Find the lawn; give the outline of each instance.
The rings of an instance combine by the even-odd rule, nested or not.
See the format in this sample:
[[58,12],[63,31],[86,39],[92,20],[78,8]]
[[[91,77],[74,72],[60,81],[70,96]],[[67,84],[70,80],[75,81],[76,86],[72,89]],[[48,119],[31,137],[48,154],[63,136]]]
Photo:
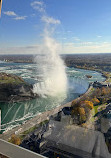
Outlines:
[[98,106],[94,106],[95,115],[97,112],[98,114],[98,107],[102,105],[96,105]]

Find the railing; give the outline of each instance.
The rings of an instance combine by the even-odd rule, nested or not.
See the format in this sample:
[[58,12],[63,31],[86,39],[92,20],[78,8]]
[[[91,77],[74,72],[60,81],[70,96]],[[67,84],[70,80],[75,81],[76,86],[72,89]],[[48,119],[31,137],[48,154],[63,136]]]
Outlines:
[[5,141],[1,139],[0,140],[0,155],[3,155],[5,157],[6,156],[8,158],[46,158],[43,156],[38,154],[31,151],[18,146]]

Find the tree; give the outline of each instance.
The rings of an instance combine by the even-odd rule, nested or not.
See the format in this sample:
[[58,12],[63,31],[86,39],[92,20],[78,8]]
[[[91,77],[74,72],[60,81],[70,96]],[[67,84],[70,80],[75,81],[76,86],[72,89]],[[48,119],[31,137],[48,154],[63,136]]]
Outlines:
[[101,95],[106,95],[107,93],[107,91],[105,87],[102,87],[101,91]]
[[95,90],[95,94],[93,94],[97,96],[97,97],[101,96],[101,90],[102,89],[98,88]]
[[17,135],[13,134],[12,133],[10,141],[8,141],[16,145],[20,145],[21,141],[19,137]]
[[83,107],[79,107],[78,109],[79,117],[80,124],[84,123],[86,120],[86,116],[85,109]]
[[96,105],[100,103],[100,102],[96,97],[96,96],[91,100],[94,105]]
[[78,107],[78,113],[81,115],[85,115],[85,109],[82,107]]
[[81,105],[87,107],[91,110],[93,109],[93,103],[90,101],[86,100],[82,102]]
[[76,100],[72,101],[71,106],[73,107],[77,107],[79,103],[77,102],[79,101]]
[[84,108],[82,107],[75,107],[72,111],[71,115],[72,115],[73,118],[76,118],[74,117],[78,118],[79,125],[80,124],[81,124],[85,122],[86,120],[86,113]]

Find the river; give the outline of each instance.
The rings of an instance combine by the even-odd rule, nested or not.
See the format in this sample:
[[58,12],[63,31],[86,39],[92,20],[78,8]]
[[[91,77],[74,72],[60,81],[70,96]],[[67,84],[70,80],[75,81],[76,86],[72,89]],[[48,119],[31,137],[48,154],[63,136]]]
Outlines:
[[[104,81],[105,79],[100,73],[93,71],[86,70],[74,68],[68,68],[67,66],[66,70],[67,78],[68,78],[67,91],[65,94],[59,94],[56,96],[46,96],[35,99],[28,101],[21,102],[17,103],[0,103],[1,115],[1,122],[2,126],[1,126],[3,131],[6,131],[15,127],[19,125],[29,119],[34,117],[35,116],[39,113],[41,113],[45,111],[50,110],[56,107],[66,103],[76,98],[80,95],[86,92],[87,88],[88,90],[89,83],[96,81]],[[26,82],[33,84],[39,82],[40,78],[38,75],[38,79],[35,74],[36,73],[37,75],[37,66],[36,64],[16,63],[0,63],[0,72],[2,72],[14,74],[21,76]],[[87,78],[86,75],[88,75],[92,76],[91,78]]]

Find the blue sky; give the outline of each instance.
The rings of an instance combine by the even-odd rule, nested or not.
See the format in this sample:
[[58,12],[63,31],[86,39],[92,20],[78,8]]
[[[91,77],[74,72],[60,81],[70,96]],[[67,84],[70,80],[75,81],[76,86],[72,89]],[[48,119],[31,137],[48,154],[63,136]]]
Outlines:
[[20,54],[29,53],[37,53],[37,47],[42,44],[41,41],[42,36],[44,27],[43,21],[41,21],[41,16],[43,16],[45,9],[45,14],[47,14],[48,19],[44,20],[53,20],[51,26],[56,28],[53,36],[57,41],[61,43],[62,47],[62,53],[110,53],[111,51],[111,0],[53,0],[42,0],[44,1],[38,0],[3,0],[2,12],[2,16],[0,20],[0,54],[17,53],[22,53]]

